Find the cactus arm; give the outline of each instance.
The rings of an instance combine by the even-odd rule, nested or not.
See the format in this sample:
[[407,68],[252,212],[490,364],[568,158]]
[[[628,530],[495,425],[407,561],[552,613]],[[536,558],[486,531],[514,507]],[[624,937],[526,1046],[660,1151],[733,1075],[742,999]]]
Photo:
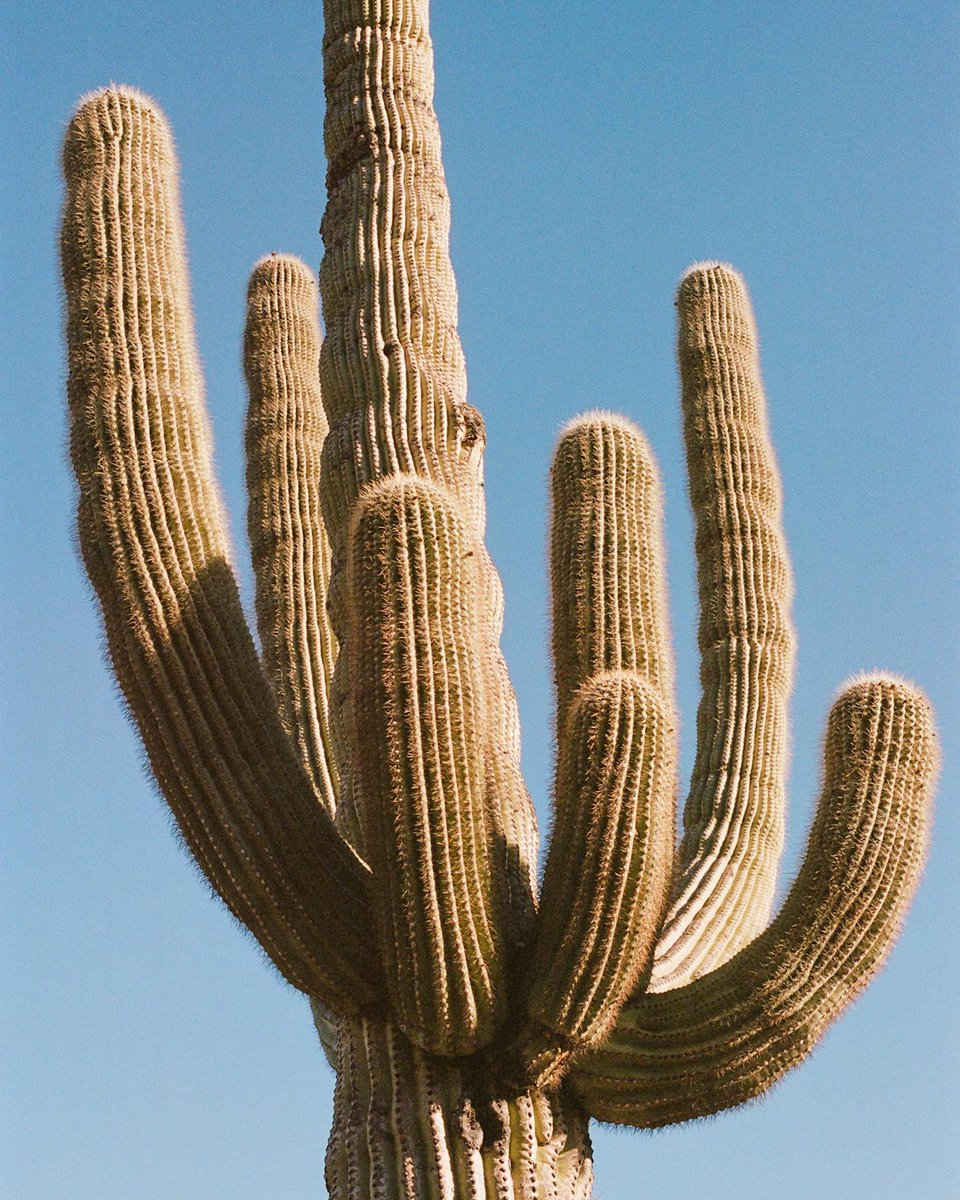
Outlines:
[[744,282],[731,268],[708,264],[690,269],[678,292],[679,357],[690,492],[695,516],[700,602],[701,701],[697,721],[697,746],[672,901],[658,943],[650,988],[662,991],[704,974],[735,954],[764,928],[770,915],[784,833],[787,712],[792,673],[793,638],[789,615],[791,575],[781,524],[780,482],[768,430],[753,317]]
[[567,712],[584,683],[605,672],[631,672],[643,677],[673,711],[674,670],[667,609],[662,491],[655,459],[640,429],[623,416],[591,412],[570,422],[559,441],[551,470],[551,554],[552,636],[558,731],[564,727]]
[[760,937],[719,968],[679,988],[637,998],[625,1008],[607,1041],[577,1064],[571,1078],[576,1093],[591,1114],[602,1120],[647,1127],[676,1123],[738,1105],[762,1093],[810,1052],[827,1028],[879,970],[896,935],[920,876],[938,757],[932,711],[918,690],[892,677],[872,676],[854,683],[836,701],[827,726],[823,788],[803,865],[778,917]]
[[292,257],[272,255],[256,265],[248,287],[244,366],[250,399],[246,427],[248,526],[256,584],[256,607],[263,657],[285,729],[295,744],[320,800],[331,815],[336,812],[337,778],[329,721],[327,697],[336,656],[336,640],[324,610],[331,557],[321,515],[319,493],[320,455],[328,427],[320,398],[318,366],[320,343],[316,281],[307,265]]
[[367,853],[372,868],[382,957],[399,1022],[411,1039],[433,1053],[460,1056],[490,1042],[505,1012],[503,914],[496,905],[504,894],[501,858],[495,854],[484,805],[483,736],[485,721],[482,663],[475,651],[479,624],[475,565],[469,532],[445,491],[416,477],[398,476],[373,486],[358,502],[350,538],[348,583],[353,624],[349,635],[354,727],[363,752],[357,765],[367,816]]
[[557,811],[545,874],[527,1006],[533,1022],[521,1051],[536,1086],[555,1087],[573,1055],[602,1040],[649,963],[667,894],[673,837],[673,729],[664,713],[662,698],[638,675],[624,672],[600,676],[584,687],[568,715],[557,773]]
[[210,461],[209,439],[190,313],[172,141],[162,115],[137,92],[111,89],[88,98],[71,122],[63,148],[67,190],[62,236],[67,312],[71,453],[79,487],[79,545],[102,608],[110,657],[158,782],[191,850],[217,892],[292,984],[352,1011],[374,1001],[379,986],[367,892],[367,871],[335,832],[284,734],[241,610]]
[[570,424],[558,446],[552,470],[551,568],[559,754],[555,796],[555,825],[545,872],[528,1001],[529,1012],[544,1031],[542,1049],[526,1048],[538,1083],[553,1082],[565,1059],[551,1044],[575,1051],[602,1039],[641,975],[648,969],[668,893],[674,840],[676,734],[673,701],[673,672],[666,604],[660,485],[654,460],[638,428],[611,414],[591,414]]

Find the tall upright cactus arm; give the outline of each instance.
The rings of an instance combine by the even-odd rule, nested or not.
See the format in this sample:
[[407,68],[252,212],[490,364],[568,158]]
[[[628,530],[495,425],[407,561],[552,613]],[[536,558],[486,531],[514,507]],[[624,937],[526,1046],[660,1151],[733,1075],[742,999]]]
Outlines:
[[770,915],[784,833],[788,704],[792,678],[793,636],[790,620],[791,574],[782,528],[779,473],[769,436],[753,315],[745,284],[735,271],[718,263],[691,267],[678,291],[678,351],[690,494],[695,517],[700,607],[701,699],[697,722],[697,745],[672,902],[658,942],[650,987],[656,991],[677,986],[725,962],[763,930]]
[[231,567],[224,519],[211,468],[209,438],[191,319],[172,141],[163,117],[145,98],[130,90],[111,89],[87,98],[71,122],[63,149],[67,194],[61,238],[67,307],[71,452],[79,487],[78,531],[81,550],[102,609],[111,660],[161,789],[195,858],[220,896],[292,984],[348,1012],[376,1003],[381,989],[368,896],[369,872],[338,834],[288,740],[244,619]]
[[602,1040],[625,1000],[648,969],[667,898],[673,858],[676,752],[672,657],[666,607],[661,491],[655,461],[640,431],[626,419],[597,412],[572,422],[559,442],[552,469],[551,575],[553,599],[553,648],[556,680],[558,757],[554,829],[546,866],[527,1002],[529,1012],[540,1031],[522,1051],[541,1086],[558,1074],[570,1054]]
[[[552,569],[558,741],[557,822],[546,873],[529,1009],[573,1050],[601,1042],[634,984],[649,992],[679,986],[727,960],[757,935],[768,919],[783,838],[786,713],[792,664],[789,567],[780,522],[780,486],[767,428],[753,319],[744,283],[730,268],[709,264],[691,269],[678,295],[680,365],[691,496],[697,523],[703,696],[698,717],[698,746],[670,906],[662,920],[675,756],[671,656],[666,622],[656,467],[640,436],[619,419],[593,417],[576,422],[558,447],[553,473]],[[657,704],[639,722],[653,765],[633,780],[616,755],[630,707],[606,693],[597,713],[591,683],[612,671],[652,685]],[[579,754],[591,765],[585,777],[572,766]],[[641,780],[648,790],[623,804]],[[604,851],[592,873],[594,843]],[[563,1058],[554,1054],[553,1071],[563,1069]],[[641,917],[642,934],[627,921]]]
[[317,285],[312,271],[301,261],[285,255],[270,255],[255,266],[248,289],[243,361],[250,399],[246,425],[248,528],[256,585],[256,610],[265,666],[276,696],[280,715],[321,800],[332,816],[337,810],[338,778],[330,724],[328,694],[338,647],[325,611],[330,569],[330,551],[320,508],[320,456],[328,428],[320,397],[318,368],[320,341]]
[[373,896],[389,991],[400,1026],[415,1043],[435,1053],[461,1055],[488,1043],[504,1014],[511,963],[532,917],[536,838],[530,802],[520,776],[517,709],[498,648],[503,591],[483,544],[482,420],[466,401],[466,380],[457,329],[457,297],[448,249],[449,207],[432,104],[433,66],[425,0],[376,7],[358,0],[326,0],[324,48],[328,201],[322,224],[325,251],[319,275],[326,331],[320,359],[323,400],[331,429],[323,450],[322,494],[333,559],[328,607],[339,647],[333,682],[332,727],[339,758],[341,802],[350,809],[374,877]]
[[762,935],[722,966],[682,987],[638,997],[626,1007],[605,1043],[576,1064],[570,1081],[588,1112],[602,1120],[644,1127],[672,1124],[741,1104],[763,1092],[807,1055],[830,1024],[881,968],[920,877],[938,756],[932,712],[926,699],[914,687],[892,677],[872,676],[853,683],[836,701],[827,726],[823,790],[802,867],[778,917]]

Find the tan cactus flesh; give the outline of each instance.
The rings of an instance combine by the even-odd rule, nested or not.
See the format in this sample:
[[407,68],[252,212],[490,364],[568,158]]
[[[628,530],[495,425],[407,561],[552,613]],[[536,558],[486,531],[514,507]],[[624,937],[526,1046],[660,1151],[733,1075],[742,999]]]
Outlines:
[[281,717],[325,807],[333,815],[337,808],[337,779],[328,712],[328,694],[338,647],[325,612],[331,555],[320,511],[320,454],[328,428],[319,393],[318,363],[320,340],[317,288],[312,272],[296,259],[274,254],[256,266],[249,284],[244,363],[250,398],[246,428],[248,525],[257,590],[257,615],[265,665],[274,688]]
[[937,756],[929,704],[915,689],[884,676],[853,684],[834,705],[827,732],[823,791],[801,871],[779,915],[766,931],[722,967],[680,988],[639,997],[623,1011],[608,1040],[579,1063],[573,1077],[577,1094],[594,1117],[638,1126],[661,1126],[739,1105],[763,1092],[811,1050],[832,1020],[850,1003],[878,969],[898,931],[922,869],[932,770]]
[[321,1040],[339,1075],[326,1178],[336,1200],[588,1199],[592,1177],[587,1117],[649,1127],[678,1122],[748,1101],[800,1061],[884,962],[919,878],[938,753],[931,709],[917,689],[889,675],[862,678],[841,694],[828,721],[823,792],[803,866],[779,915],[768,926],[783,835],[788,703],[792,667],[791,584],[750,303],[741,277],[717,263],[691,268],[679,289],[679,356],[691,498],[697,528],[702,696],[682,844],[674,851],[677,746],[658,472],[642,434],[625,418],[594,411],[565,429],[552,468],[551,575],[558,748],[554,824],[538,903],[536,819],[521,774],[518,712],[501,651],[503,590],[483,542],[483,420],[467,403],[424,0],[326,0],[324,49],[328,191],[320,285],[327,335],[321,346],[313,273],[297,260],[275,255],[257,263],[249,286],[245,346],[249,512],[262,658],[242,614],[215,480],[192,327],[172,142],[160,110],[134,90],[113,88],[85,99],[67,131],[62,249],[66,291],[72,458],[79,486],[79,543],[103,612],[110,658],[158,781],[196,862],[288,981],[310,996]]
[[672,687],[673,669],[666,610],[661,496],[655,464],[640,431],[612,414],[595,414],[572,423],[560,440],[552,470],[553,504],[551,564],[559,753],[556,786],[556,821],[545,873],[536,946],[529,983],[528,1010],[545,1032],[532,1035],[528,1050],[534,1077],[541,1082],[563,1067],[569,1053],[601,1039],[650,963],[669,885],[674,832],[675,740]]
[[786,712],[791,681],[793,642],[789,616],[791,577],[780,521],[780,483],[767,428],[753,317],[743,281],[734,272],[719,265],[690,270],[678,290],[678,338],[690,490],[697,526],[701,621],[699,635],[703,694],[698,715],[697,755],[686,808],[674,898],[660,936],[651,984],[653,991],[675,986],[726,961],[764,928],[769,916],[783,841],[787,747]]
[[153,769],[192,851],[221,896],[294,985],[350,1009],[377,1002],[379,990],[366,869],[337,835],[283,729],[243,617],[229,559],[223,516],[210,469],[209,441],[190,316],[172,143],[163,118],[137,94],[111,90],[84,103],[67,132],[64,157],[68,186],[62,242],[70,354],[71,452],[79,484],[79,538],[84,557],[103,609],[111,661],[142,735]]
[[[476,1104],[463,1069],[455,1060],[426,1056],[390,1023],[343,1020],[338,1026],[334,1123],[327,1154],[326,1173],[330,1196],[444,1200],[463,1197],[518,1198],[558,1197],[567,1200],[590,1200],[593,1177],[585,1119],[575,1107],[556,1096],[533,1090],[516,1094],[505,1093],[490,1104]],[[386,1122],[395,1135],[386,1141],[381,1129]]]
[[484,810],[483,675],[474,649],[479,637],[477,574],[469,535],[445,492],[422,480],[400,475],[372,486],[359,499],[349,540],[347,590],[352,618],[348,635],[361,802],[368,817],[366,846],[373,873],[380,942],[392,995],[403,1028],[414,1041],[437,1054],[465,1054],[491,1041],[504,1016],[505,988],[502,937],[506,893],[502,859],[494,853]]

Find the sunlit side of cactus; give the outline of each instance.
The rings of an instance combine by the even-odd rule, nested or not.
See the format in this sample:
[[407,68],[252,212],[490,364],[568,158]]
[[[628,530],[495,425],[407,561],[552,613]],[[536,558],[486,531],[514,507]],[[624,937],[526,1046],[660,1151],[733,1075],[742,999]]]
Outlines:
[[468,404],[448,246],[449,208],[440,160],[425,0],[327,0],[324,48],[328,193],[320,284],[327,338],[321,344],[315,279],[298,260],[274,255],[255,265],[248,293],[244,360],[250,395],[245,448],[260,655],[241,612],[216,485],[192,326],[172,141],[160,110],[135,90],[112,88],[84,100],[66,134],[63,266],[67,297],[71,453],[78,481],[79,544],[103,613],[110,659],[158,780],[190,849],[214,887],[289,982],[306,994],[338,1078],[326,1178],[337,1200],[588,1197],[593,1184],[588,1117],[644,1127],[683,1121],[750,1100],[801,1059],[882,964],[918,881],[937,758],[932,712],[918,689],[892,676],[864,676],[842,691],[828,719],[822,795],[803,865],[780,913],[769,923],[783,833],[788,698],[792,674],[791,585],[751,307],[741,277],[719,263],[692,267],[678,290],[679,354],[691,499],[697,526],[702,684],[696,759],[679,849],[673,847],[677,746],[658,469],[642,434],[628,419],[593,411],[563,431],[552,468],[551,574],[558,747],[553,831],[538,899],[536,820],[520,773],[517,707],[499,647],[503,590],[483,543],[482,419]]

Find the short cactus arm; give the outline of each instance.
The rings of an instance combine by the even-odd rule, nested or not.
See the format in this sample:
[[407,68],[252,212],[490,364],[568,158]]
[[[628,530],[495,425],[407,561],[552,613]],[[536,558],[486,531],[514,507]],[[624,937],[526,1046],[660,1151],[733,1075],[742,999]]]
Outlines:
[[374,1001],[380,989],[364,867],[336,833],[287,739],[242,614],[232,570],[222,510],[211,470],[208,429],[191,320],[172,142],[162,114],[137,93],[113,88],[87,99],[71,122],[63,149],[67,191],[61,240],[67,309],[71,453],[79,485],[78,527],[81,550],[102,607],[110,657],[158,782],[196,859],[231,910],[252,931],[278,968],[294,985],[352,1011]]
[[525,1050],[535,1078],[544,1085],[563,1068],[565,1055],[602,1040],[637,981],[648,970],[668,891],[673,860],[676,757],[673,675],[665,590],[661,492],[655,461],[639,429],[612,414],[591,414],[572,423],[559,443],[552,469],[551,569],[558,750],[554,829],[545,872],[528,1000],[528,1012],[540,1027],[540,1049],[534,1034]]
[[248,289],[244,365],[250,398],[246,426],[248,526],[256,584],[256,608],[264,662],[276,696],[281,717],[320,798],[330,815],[336,812],[337,776],[326,700],[338,647],[325,610],[331,556],[321,514],[319,491],[320,457],[327,426],[319,389],[319,332],[317,286],[311,270],[297,259],[273,254],[255,266]]
[[695,516],[700,602],[701,701],[698,713],[696,758],[684,814],[684,829],[672,901],[657,947],[650,989],[664,991],[707,972],[731,957],[764,928],[770,915],[784,833],[787,712],[792,674],[793,638],[789,615],[791,575],[781,524],[780,481],[768,430],[753,316],[744,281],[730,267],[706,265],[693,268],[682,281],[677,298],[679,358],[690,493]]
[[496,853],[484,806],[485,771],[483,737],[486,716],[481,662],[475,651],[478,636],[477,567],[469,531],[445,491],[416,477],[397,476],[372,487],[359,498],[351,528],[348,563],[350,675],[353,682],[353,720],[359,748],[358,777],[366,813],[366,850],[373,874],[381,952],[398,1021],[414,1042],[435,1054],[463,1055],[491,1042],[506,1008],[502,858]]
[[570,1080],[588,1112],[602,1120],[644,1127],[676,1123],[738,1105],[762,1093],[810,1052],[827,1028],[879,970],[896,935],[920,876],[938,755],[932,712],[923,695],[896,678],[873,676],[854,684],[836,701],[827,726],[823,791],[801,870],[777,919],[760,937],[719,968],[679,988],[638,997],[625,1008],[606,1042],[576,1065]]
[[667,608],[662,489],[655,459],[640,429],[624,417],[599,411],[575,419],[567,426],[559,442],[551,469],[551,542],[552,642],[559,736],[580,689],[594,677],[609,672],[630,672],[639,675],[660,695],[673,716],[674,669]]

